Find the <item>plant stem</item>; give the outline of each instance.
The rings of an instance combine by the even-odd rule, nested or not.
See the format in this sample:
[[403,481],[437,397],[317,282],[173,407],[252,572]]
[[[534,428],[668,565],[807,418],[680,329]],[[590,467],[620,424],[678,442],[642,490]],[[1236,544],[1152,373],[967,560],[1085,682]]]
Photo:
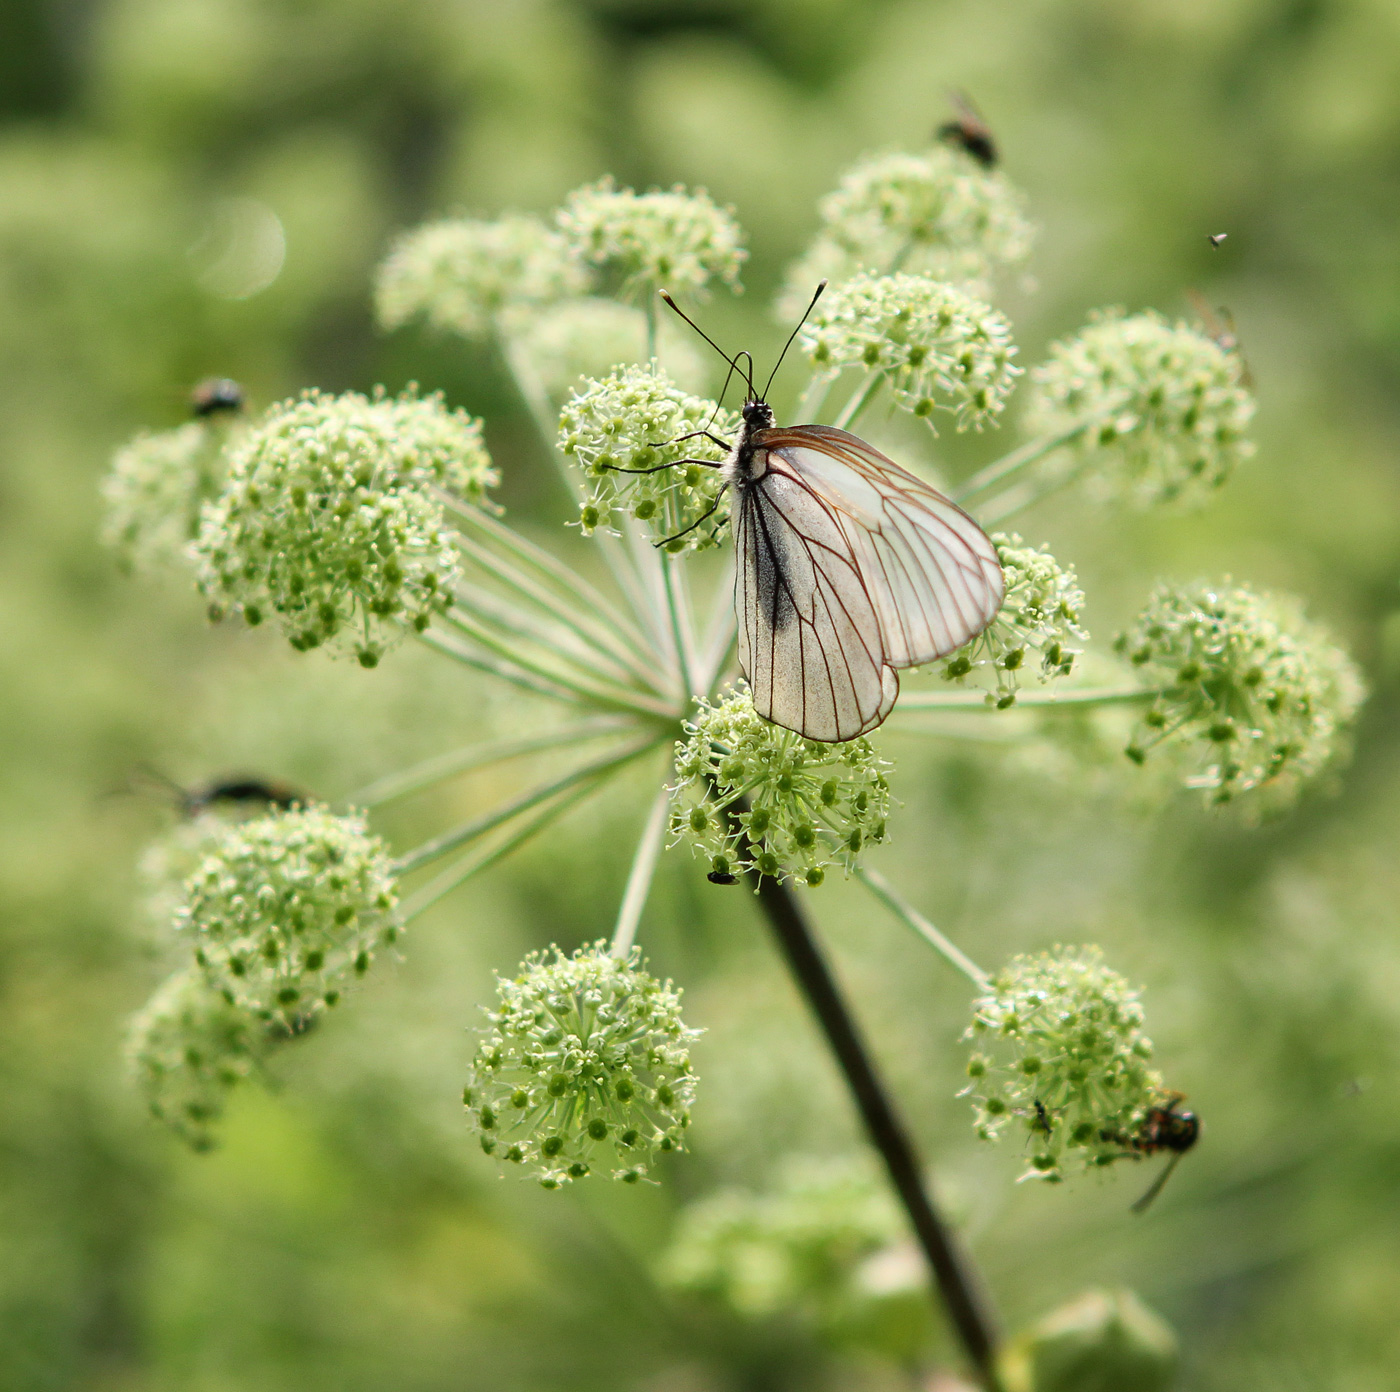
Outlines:
[[906,1211],[924,1255],[932,1271],[947,1314],[986,1392],[1001,1392],[995,1362],[997,1338],[973,1273],[925,1189],[918,1157],[810,929],[796,894],[789,886],[751,871],[749,877],[794,977],[820,1025],[848,1083],[871,1140],[884,1161],[891,1182]]
[[670,790],[663,785],[658,792],[650,810],[636,850],[621,904],[610,949],[611,956],[621,959],[626,958],[633,944],[665,839],[670,801]]
[[[1015,705],[1010,708],[1117,704],[1154,699],[1161,694],[1161,688],[1125,685],[1121,686],[1089,687],[1065,691],[1047,690],[1017,692]],[[906,711],[938,709],[973,710],[1000,714],[987,705],[985,691],[950,690],[946,691],[918,691],[901,694],[896,708]]]
[[869,381],[859,388],[839,414],[833,424],[835,428],[848,429],[857,421],[873,400],[884,380],[882,373],[871,374]]
[[995,484],[1000,482],[1073,440],[1079,435],[1104,419],[1104,414],[1100,413],[1066,429],[1039,437],[1012,451],[980,471],[953,492],[953,498],[961,504]]
[[688,610],[682,612],[683,595],[678,592],[684,580],[678,569],[675,556],[662,556],[660,569],[666,610],[669,621],[671,641],[675,649],[678,676],[683,702],[686,709],[697,692],[695,687],[693,639]]
[[990,984],[988,975],[927,919],[903,899],[884,877],[877,872],[865,867],[858,867],[854,873],[888,909],[932,947],[951,965],[968,977],[979,990],[986,991]]
[[657,291],[653,290],[644,295],[646,322],[647,363],[656,358],[658,330],[656,301],[657,297]]

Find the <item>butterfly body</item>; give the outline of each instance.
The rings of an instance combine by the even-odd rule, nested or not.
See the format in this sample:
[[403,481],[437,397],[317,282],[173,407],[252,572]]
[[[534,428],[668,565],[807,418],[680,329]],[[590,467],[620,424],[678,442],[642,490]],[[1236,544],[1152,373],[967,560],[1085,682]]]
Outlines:
[[993,620],[1004,598],[1004,581],[995,548],[976,523],[941,494],[851,433],[819,424],[778,428],[767,402],[750,400],[743,409],[741,429],[720,472],[734,496],[738,655],[759,715],[816,741],[837,742],[854,738],[881,724],[893,706],[899,687],[896,670],[935,660],[966,644]]

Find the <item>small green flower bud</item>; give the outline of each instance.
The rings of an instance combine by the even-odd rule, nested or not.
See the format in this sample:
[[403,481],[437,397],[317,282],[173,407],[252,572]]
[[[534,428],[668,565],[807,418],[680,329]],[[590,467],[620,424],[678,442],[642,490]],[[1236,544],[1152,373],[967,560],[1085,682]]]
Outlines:
[[826,293],[800,332],[800,344],[814,364],[833,377],[843,369],[858,366],[885,377],[897,406],[930,420],[934,394],[943,408],[954,414],[958,429],[981,428],[999,416],[1021,370],[1010,362],[1016,351],[1005,316],[956,288],[925,275],[898,274],[883,276],[861,273]]
[[973,1003],[973,1020],[963,1038],[979,1046],[967,1065],[970,1084],[961,1093],[972,1098],[978,1135],[993,1140],[1013,1117],[1043,1139],[1027,1175],[1058,1180],[1066,1155],[1073,1152],[1086,1167],[1135,1153],[1131,1141],[1146,1115],[1165,1096],[1159,1075],[1143,1066],[1143,1014],[1137,993],[1121,975],[1107,968],[1097,947],[1061,948],[1035,956],[1017,956],[992,980],[989,992]]
[[842,282],[862,269],[884,274],[904,270],[983,290],[997,269],[1017,264],[1027,257],[1036,230],[1023,214],[1024,197],[1000,174],[984,170],[949,149],[936,147],[922,153],[891,153],[865,157],[843,175],[838,189],[821,201],[821,228],[810,250],[791,268],[778,310],[785,319],[801,314],[818,279]]
[[505,314],[509,320],[527,310],[579,294],[587,288],[588,272],[564,238],[534,217],[510,216],[493,221],[451,219],[426,224],[399,237],[378,272],[374,298],[380,323],[390,330],[420,317],[436,328],[470,337],[485,336]]
[[1003,568],[1006,590],[1002,606],[989,628],[941,663],[942,678],[959,682],[976,673],[989,687],[989,701],[1002,710],[1013,705],[1027,649],[1040,653],[1037,675],[1045,683],[1069,673],[1081,649],[1071,643],[1089,638],[1081,620],[1085,600],[1073,569],[1062,565],[1044,548],[1028,548],[1018,535],[996,533],[992,538]]
[[199,419],[160,434],[141,434],[117,451],[101,487],[105,510],[100,539],[114,550],[122,564],[133,571],[153,571],[189,564],[189,544],[198,531],[201,505],[216,495],[225,473],[221,450],[228,436],[226,428]]
[[[278,616],[293,646],[304,651],[327,644],[371,666],[421,620],[447,608],[459,561],[435,488],[478,502],[497,477],[482,444],[480,424],[459,411],[449,412],[439,398],[338,396],[310,392],[272,408],[232,451],[224,494],[205,507],[196,549],[203,592],[251,618],[267,609]],[[297,506],[292,496],[304,490],[312,505]]]
[[128,1065],[153,1114],[166,1123],[195,1150],[208,1150],[213,1144],[213,1126],[222,1116],[228,1093],[257,1069],[262,1058],[277,1040],[264,1023],[248,1011],[228,1002],[197,970],[172,975],[130,1023],[127,1044]]
[[1130,316],[1114,311],[1096,316],[1076,338],[1053,345],[1048,361],[1031,372],[1034,386],[1026,425],[1035,433],[1057,433],[1092,418],[1112,414],[1112,426],[1085,431],[1059,451],[1066,468],[1083,471],[1089,486],[1103,498],[1128,500],[1140,506],[1177,501],[1201,501],[1226,481],[1238,463],[1252,455],[1254,446],[1245,434],[1254,413],[1254,399],[1243,384],[1240,358],[1185,322],[1174,325],[1152,312]]
[[[865,738],[839,744],[810,741],[765,720],[754,712],[750,695],[743,689],[730,692],[717,706],[700,702],[694,721],[686,723],[687,740],[677,744],[672,833],[714,865],[722,858],[728,870],[755,868],[771,878],[799,878],[812,887],[821,883],[826,869],[837,862],[850,869],[863,845],[882,843],[891,799],[885,775],[888,766]],[[704,827],[697,827],[696,810],[703,811]],[[741,797],[749,802],[748,812],[738,810]]]
[[183,900],[174,913],[175,928],[191,935],[207,981],[247,1011],[291,1029],[301,1028],[351,972],[361,974],[396,903],[393,873],[382,841],[368,834],[362,814],[335,817],[322,807],[290,810],[223,827],[183,887]]
[[1163,756],[1175,762],[1185,786],[1201,789],[1210,804],[1224,804],[1245,793],[1255,808],[1274,809],[1295,800],[1303,788],[1346,751],[1347,733],[1366,694],[1363,679],[1352,661],[1321,627],[1306,620],[1297,601],[1227,583],[1217,587],[1163,585],[1156,590],[1132,629],[1115,640],[1118,651],[1132,654],[1146,681],[1160,681],[1164,690],[1145,714],[1127,752],[1136,763]]
[[1166,1392],[1175,1382],[1178,1343],[1170,1327],[1128,1290],[1091,1291],[1046,1317],[1013,1341],[1004,1355],[1003,1373],[1008,1392]]
[[742,233],[730,209],[719,207],[701,188],[689,192],[682,186],[639,194],[629,189],[618,189],[610,177],[570,194],[555,217],[558,226],[573,254],[597,267],[622,288],[648,294],[665,287],[678,294],[702,292],[714,277],[737,289],[740,269],[748,254],[742,244]]
[[[586,533],[600,526],[616,527],[624,513],[647,520],[650,533],[658,540],[681,532],[714,508],[721,484],[717,467],[726,452],[704,436],[674,443],[681,436],[707,428],[721,439],[737,431],[738,419],[732,412],[715,413],[715,403],[683,393],[657,366],[620,368],[601,381],[586,381],[562,409],[560,444],[578,462],[588,494],[579,519]],[[700,550],[716,545],[716,531],[723,514],[719,513],[681,539],[684,549]],[[667,468],[655,473],[627,473],[619,470],[656,468],[682,458],[714,459],[716,468]]]
[[[686,1027],[680,1013],[680,991],[648,975],[635,948],[625,961],[613,957],[600,942],[569,955],[530,953],[513,979],[497,978],[497,1009],[486,1012],[490,1025],[477,1050],[468,1087],[467,1113],[477,1130],[496,1130],[546,1187],[556,1188],[610,1161],[625,1161],[613,1178],[633,1179],[646,1173],[658,1153],[680,1148],[678,1134],[687,1124],[695,1085],[688,1048],[699,1032]],[[504,1103],[523,1090],[534,1105],[507,1114]]]

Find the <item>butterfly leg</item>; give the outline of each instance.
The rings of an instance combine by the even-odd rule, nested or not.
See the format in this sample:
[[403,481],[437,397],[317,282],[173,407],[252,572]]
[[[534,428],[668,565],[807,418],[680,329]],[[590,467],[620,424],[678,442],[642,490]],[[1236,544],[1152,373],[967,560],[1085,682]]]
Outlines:
[[658,548],[665,546],[672,542],[681,538],[697,528],[717,511],[724,494],[727,490],[729,484],[724,484],[717,494],[714,502],[708,511],[681,531],[652,544]]
[[610,471],[631,474],[646,475],[664,471],[681,465],[694,464],[717,469],[722,466],[717,462],[692,458],[685,458],[661,465],[640,469],[635,469],[614,465],[600,465],[599,467]]
[[716,436],[706,429],[695,431],[675,437],[670,440],[662,442],[648,442],[651,448],[659,448],[696,438],[704,438],[719,446],[727,452],[731,447],[730,443]]

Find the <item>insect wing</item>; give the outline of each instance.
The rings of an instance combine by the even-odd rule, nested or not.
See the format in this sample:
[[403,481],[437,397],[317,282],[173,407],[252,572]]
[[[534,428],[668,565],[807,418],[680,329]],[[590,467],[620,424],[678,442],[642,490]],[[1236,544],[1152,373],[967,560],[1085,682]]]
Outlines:
[[978,524],[947,498],[855,436],[828,426],[802,426],[764,432],[762,443],[770,452],[766,484],[776,475],[787,474],[825,506],[842,535],[862,587],[878,619],[883,660],[894,668],[910,667],[948,655],[983,631],[996,616],[1005,595],[1004,575],[994,545]]
[[817,741],[849,740],[881,723],[893,705],[899,682],[883,656],[880,625],[845,532],[834,509],[821,494],[790,471],[771,469],[743,491],[736,532],[737,564],[735,601],[738,620],[738,658],[749,683],[756,711],[770,721]]

